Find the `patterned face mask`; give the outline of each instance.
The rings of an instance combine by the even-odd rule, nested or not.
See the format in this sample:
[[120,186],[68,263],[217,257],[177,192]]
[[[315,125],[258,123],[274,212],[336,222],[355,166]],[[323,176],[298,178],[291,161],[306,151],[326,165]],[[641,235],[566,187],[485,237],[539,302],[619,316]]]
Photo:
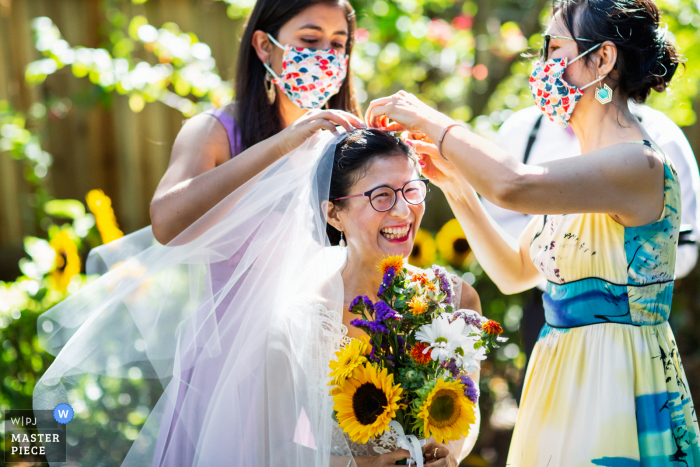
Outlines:
[[294,104],[303,109],[317,109],[323,107],[330,97],[338,93],[347,73],[348,55],[341,54],[333,49],[313,49],[294,47],[290,45],[282,46],[268,33],[269,39],[277,46],[284,50],[282,74],[278,77],[268,64],[262,63],[273,76],[272,82],[278,86]]
[[601,45],[597,44],[569,62],[566,57],[547,60],[544,64],[540,61],[535,62],[529,81],[529,85],[536,104],[545,115],[552,121],[565,128],[567,127],[576,103],[583,94],[583,90],[605,78],[605,75],[580,88],[566,82],[563,78],[563,74],[566,67]]

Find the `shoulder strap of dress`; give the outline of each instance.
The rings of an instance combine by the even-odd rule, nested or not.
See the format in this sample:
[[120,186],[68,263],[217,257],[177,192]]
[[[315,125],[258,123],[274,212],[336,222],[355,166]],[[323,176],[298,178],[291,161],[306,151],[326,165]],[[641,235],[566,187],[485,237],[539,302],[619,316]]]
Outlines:
[[225,106],[206,111],[205,113],[215,117],[224,127],[227,133],[232,158],[234,157],[244,150],[241,139],[241,134],[233,117],[226,111],[229,106]]

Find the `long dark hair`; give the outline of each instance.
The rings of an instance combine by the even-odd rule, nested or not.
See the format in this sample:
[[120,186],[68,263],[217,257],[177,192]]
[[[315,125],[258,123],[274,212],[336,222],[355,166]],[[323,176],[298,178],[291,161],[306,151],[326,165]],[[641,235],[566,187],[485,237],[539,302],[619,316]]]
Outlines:
[[[282,130],[282,118],[278,105],[268,103],[264,81],[266,70],[252,46],[252,39],[255,31],[260,30],[268,33],[277,38],[280,28],[294,17],[310,6],[321,4],[332,4],[344,9],[348,23],[348,38],[345,52],[350,56],[353,45],[356,26],[355,13],[348,0],[258,0],[248,20],[242,39],[236,71],[235,93],[236,97],[235,120],[241,134],[243,146],[249,147],[272,136]],[[328,100],[328,108],[347,111],[360,117],[359,107],[355,98],[352,84],[353,78],[350,68],[338,93]]]
[[[350,195],[349,191],[357,181],[364,177],[369,169],[371,164],[376,158],[389,157],[403,157],[412,162],[414,166],[418,167],[417,159],[413,149],[406,144],[403,140],[391,132],[371,128],[364,130],[356,130],[345,135],[336,145],[334,155],[329,191],[329,198],[339,211],[343,209],[347,200],[332,201],[337,198]],[[332,226],[327,223],[327,234],[331,245],[338,245],[340,238],[340,232]]]
[[[556,0],[553,5],[553,13],[561,12],[566,27],[573,37],[589,38],[597,43],[609,41],[615,44],[618,53],[615,69],[617,73],[617,91],[623,96],[642,104],[653,89],[660,93],[666,89],[678,67],[683,61],[675,48],[665,37],[665,31],[659,28],[660,13],[658,8],[652,0]],[[576,41],[580,53],[590,48],[591,44],[583,41]],[[591,56],[587,55],[583,58],[588,61]]]

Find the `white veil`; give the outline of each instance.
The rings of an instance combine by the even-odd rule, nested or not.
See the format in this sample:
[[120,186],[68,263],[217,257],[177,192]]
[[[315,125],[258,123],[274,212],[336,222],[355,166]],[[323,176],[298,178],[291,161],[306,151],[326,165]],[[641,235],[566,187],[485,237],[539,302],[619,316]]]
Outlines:
[[35,386],[34,409],[52,409],[62,401],[73,405],[77,416],[68,424],[68,464],[80,466],[307,466],[348,465],[350,452],[340,436],[334,436],[334,456],[331,456],[332,432],[338,428],[332,419],[332,401],[326,388],[328,365],[342,338],[343,283],[339,272],[345,258],[342,249],[329,246],[321,202],[327,200],[337,137],[324,130],[234,192],[165,247],[155,242],[150,227],[92,251],[87,271],[104,275],[39,317],[40,345],[57,358]]

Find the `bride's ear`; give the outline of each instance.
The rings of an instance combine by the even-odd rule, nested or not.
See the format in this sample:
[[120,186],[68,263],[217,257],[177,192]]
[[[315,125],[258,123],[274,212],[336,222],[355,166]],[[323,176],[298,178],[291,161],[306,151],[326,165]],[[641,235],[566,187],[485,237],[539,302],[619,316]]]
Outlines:
[[338,230],[342,231],[342,223],[339,218],[338,215],[339,212],[333,202],[329,201],[322,201],[322,208],[326,213],[326,219],[328,223]]

